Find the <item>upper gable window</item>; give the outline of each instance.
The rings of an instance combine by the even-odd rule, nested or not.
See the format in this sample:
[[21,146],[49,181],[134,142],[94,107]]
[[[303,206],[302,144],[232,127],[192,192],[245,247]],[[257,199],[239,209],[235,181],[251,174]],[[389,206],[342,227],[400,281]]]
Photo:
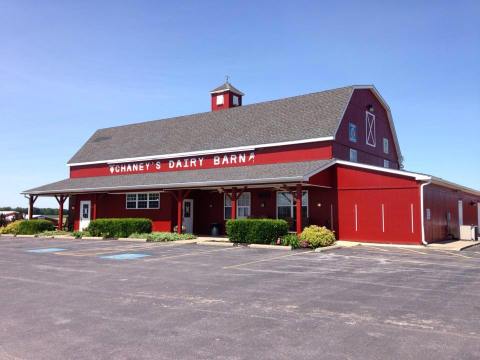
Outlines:
[[233,95],[232,100],[233,105],[235,106],[239,106],[239,97],[235,95]]
[[216,103],[217,107],[219,105],[223,105],[224,103],[224,95],[222,94],[223,95],[218,95],[216,98]]
[[357,162],[358,160],[358,155],[357,150],[353,149],[350,148],[349,153],[349,158],[351,162]]
[[350,122],[349,125],[349,140],[356,143],[357,141],[357,128],[356,124]]
[[366,144],[372,146],[372,147],[376,147],[376,143],[375,122],[375,115],[367,111],[366,114]]
[[389,152],[389,140],[387,138],[383,138],[383,152],[386,154],[390,153]]

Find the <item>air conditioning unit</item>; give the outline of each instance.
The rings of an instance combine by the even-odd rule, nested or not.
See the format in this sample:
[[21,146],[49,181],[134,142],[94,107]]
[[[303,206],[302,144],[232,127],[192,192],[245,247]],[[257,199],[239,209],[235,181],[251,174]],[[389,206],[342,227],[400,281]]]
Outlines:
[[461,226],[460,227],[460,239],[463,240],[474,240],[478,239],[478,228],[477,226],[463,225]]

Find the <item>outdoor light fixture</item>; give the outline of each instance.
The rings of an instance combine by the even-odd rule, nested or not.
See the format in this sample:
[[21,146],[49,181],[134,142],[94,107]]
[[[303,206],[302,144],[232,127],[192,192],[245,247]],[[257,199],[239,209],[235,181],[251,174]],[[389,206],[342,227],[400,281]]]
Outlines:
[[471,201],[470,205],[475,206],[473,207],[477,206],[478,203],[474,201]]
[[320,203],[321,202],[317,203],[317,207],[321,207],[323,205]]
[[374,108],[373,105],[369,104],[368,106],[367,104],[367,110],[370,112],[374,112]]
[[263,208],[265,207],[265,202],[263,202],[259,205]]

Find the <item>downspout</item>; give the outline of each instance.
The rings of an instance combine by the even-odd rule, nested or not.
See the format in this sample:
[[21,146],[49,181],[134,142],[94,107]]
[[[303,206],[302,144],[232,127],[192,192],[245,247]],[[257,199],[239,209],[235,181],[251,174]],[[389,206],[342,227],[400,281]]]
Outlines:
[[423,245],[427,246],[429,244],[428,243],[425,239],[425,233],[424,214],[424,187],[427,185],[431,184],[432,180],[431,179],[426,182],[421,184],[420,187],[420,198],[421,218],[421,240]]

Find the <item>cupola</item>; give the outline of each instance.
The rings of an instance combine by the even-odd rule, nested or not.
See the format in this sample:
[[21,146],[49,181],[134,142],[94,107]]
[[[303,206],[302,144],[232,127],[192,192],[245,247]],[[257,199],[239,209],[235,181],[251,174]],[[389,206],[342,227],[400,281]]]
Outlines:
[[211,107],[212,111],[227,109],[234,107],[241,106],[242,102],[243,93],[230,84],[227,76],[226,82],[220,86],[214,89],[210,92],[211,96]]

